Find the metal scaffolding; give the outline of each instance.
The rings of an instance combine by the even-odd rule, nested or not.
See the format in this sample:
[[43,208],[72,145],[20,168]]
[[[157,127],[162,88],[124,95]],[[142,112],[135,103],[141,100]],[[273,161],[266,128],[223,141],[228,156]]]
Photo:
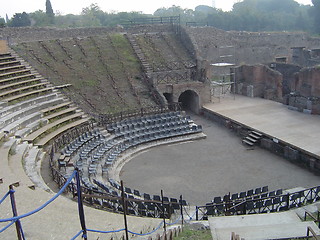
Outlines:
[[[216,98],[220,103],[220,99],[232,91],[232,87],[235,83],[235,77],[234,73],[235,63],[235,50],[234,46],[220,46],[219,49],[219,61],[215,63],[210,64],[212,71],[212,77],[210,80],[210,84],[211,102],[215,101]],[[234,92],[235,87],[233,87]]]

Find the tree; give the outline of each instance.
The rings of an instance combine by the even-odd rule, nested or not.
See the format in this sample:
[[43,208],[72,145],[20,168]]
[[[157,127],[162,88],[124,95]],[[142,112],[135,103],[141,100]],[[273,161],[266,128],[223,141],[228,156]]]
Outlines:
[[101,23],[104,13],[97,4],[91,4],[90,6],[82,9],[82,14],[81,12],[82,18],[82,26],[92,26],[97,27],[102,25]]
[[42,27],[47,26],[53,23],[50,21],[52,20],[46,13],[41,10],[39,10],[34,12],[33,12],[29,14],[30,18],[33,20],[32,22],[34,26]]
[[316,33],[320,34],[320,23],[319,25],[320,21],[320,0],[312,0],[313,8],[312,6],[311,13],[312,17],[313,15],[314,21],[314,28]]
[[12,27],[21,27],[30,26],[31,24],[31,20],[29,16],[26,12],[22,12],[24,13],[16,13],[13,17],[11,21],[10,21],[8,25]]
[[6,27],[5,26],[6,23],[4,18],[0,18],[0,28]]
[[54,22],[54,14],[52,6],[50,0],[46,0],[46,14],[48,18],[50,23],[53,24]]

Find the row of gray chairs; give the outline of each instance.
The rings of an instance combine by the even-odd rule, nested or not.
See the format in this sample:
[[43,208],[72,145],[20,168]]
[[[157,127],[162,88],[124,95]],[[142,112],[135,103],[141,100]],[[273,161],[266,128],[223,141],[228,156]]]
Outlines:
[[100,131],[97,129],[94,130],[90,132],[86,132],[81,135],[65,147],[61,152],[61,154],[63,154],[68,157],[70,157],[74,155],[83,145],[92,139],[98,136],[101,136]]
[[168,112],[170,113],[165,113],[140,117],[131,119],[127,119],[117,122],[108,124],[106,128],[108,131],[112,132],[116,131],[116,129],[127,127],[132,127],[141,128],[152,125],[164,123],[169,122],[175,117],[181,118],[180,112]]

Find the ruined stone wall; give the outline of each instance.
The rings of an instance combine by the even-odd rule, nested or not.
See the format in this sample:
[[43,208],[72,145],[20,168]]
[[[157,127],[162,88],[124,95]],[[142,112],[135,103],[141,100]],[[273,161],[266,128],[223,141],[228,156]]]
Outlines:
[[315,67],[313,68],[303,68],[300,72],[295,74],[295,80],[291,87],[292,94],[287,96],[286,102],[290,107],[290,109],[310,114],[320,114],[320,67]]
[[298,91],[301,96],[308,97],[316,97],[320,98],[320,67],[316,67],[314,68],[305,68],[301,70],[297,75],[296,73],[296,79],[295,90],[297,93]]
[[24,42],[32,42],[42,40],[62,39],[67,38],[84,37],[102,35],[109,33],[113,33],[117,32],[121,33],[126,32],[140,33],[149,32],[161,32],[172,31],[172,25],[146,25],[144,26],[136,26],[126,29],[122,27],[109,28],[105,27],[96,27],[88,28],[90,27],[76,28],[72,28],[38,27],[14,27],[0,28],[0,39],[9,41],[9,45]]
[[295,73],[297,73],[303,68],[301,67],[296,65],[290,64],[280,63],[275,62],[268,64],[270,68],[271,68],[281,73],[283,77],[282,88],[282,95],[284,96],[291,93],[294,88],[295,80],[295,76],[294,78]]
[[244,64],[252,64],[272,62],[277,57],[289,56],[289,60],[292,53],[291,47],[305,47],[309,49],[319,48],[320,44],[320,38],[313,38],[305,33],[290,33],[286,32],[274,33],[257,33],[245,32],[225,31],[210,27],[190,27],[185,30],[190,36],[190,38],[195,46],[196,53],[198,58],[211,63],[223,62],[223,59],[219,57],[221,54],[220,46],[234,46],[233,58],[228,59],[230,63],[233,59],[237,65]]
[[259,97],[272,100],[278,101],[282,101],[282,74],[264,65],[243,65],[235,69],[236,88],[236,92],[239,94],[251,97]]

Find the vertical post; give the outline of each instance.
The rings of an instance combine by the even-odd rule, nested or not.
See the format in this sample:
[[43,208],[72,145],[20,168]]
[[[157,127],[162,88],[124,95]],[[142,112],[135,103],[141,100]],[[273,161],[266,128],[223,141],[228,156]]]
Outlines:
[[[13,215],[14,217],[18,216],[16,205],[15,199],[13,186],[11,185],[9,185],[10,195],[11,204],[12,208]],[[15,223],[17,235],[18,240],[20,240],[25,239],[23,235],[23,233],[21,225],[20,220],[17,220]]]
[[198,206],[196,206],[196,221],[198,221],[199,217],[198,210]]
[[126,214],[127,209],[126,202],[124,194],[124,189],[123,182],[121,179],[121,194],[123,206],[124,222],[125,226],[126,240],[129,240],[128,232],[127,219],[127,215],[126,217],[127,213]]
[[166,231],[166,227],[165,214],[165,210],[163,196],[163,190],[161,190],[161,197],[162,207],[163,215],[163,219],[164,227],[163,225],[164,231],[165,233]]
[[86,240],[87,240],[87,231],[85,222],[85,218],[83,205],[82,196],[81,183],[80,179],[79,172],[78,168],[76,168],[76,174],[75,174],[77,186],[77,190],[78,204],[78,208],[80,223],[82,228],[83,234],[83,238]]
[[233,82],[234,88],[233,95],[235,101],[236,89],[236,76],[235,75],[236,69],[234,65],[233,70]]
[[181,194],[180,197],[180,208],[182,223],[182,227],[184,223],[184,219],[183,208],[182,201],[183,199]]

